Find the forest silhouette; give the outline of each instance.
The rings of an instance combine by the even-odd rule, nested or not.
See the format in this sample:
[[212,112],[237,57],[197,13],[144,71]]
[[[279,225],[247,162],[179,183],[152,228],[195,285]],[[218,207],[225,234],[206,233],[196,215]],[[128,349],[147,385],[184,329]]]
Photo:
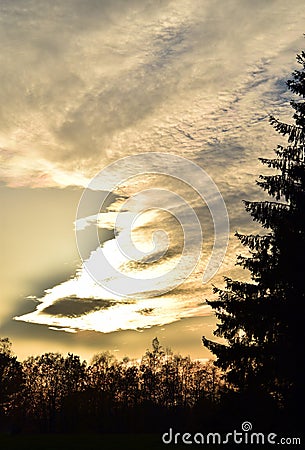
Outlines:
[[[250,421],[257,431],[287,436],[301,437],[302,417],[278,405],[276,398],[268,397],[259,389],[253,397],[228,382],[225,373],[211,361],[192,360],[189,356],[182,356],[162,347],[157,338],[153,339],[151,348],[147,350],[140,360],[132,360],[127,357],[119,360],[108,352],[97,353],[89,364],[73,354],[47,353],[35,357],[31,356],[21,363],[12,353],[12,345],[8,338],[1,338],[0,343],[0,448],[6,449],[13,448],[37,449],[41,448],[97,448],[88,446],[96,436],[133,435],[130,446],[124,441],[125,448],[163,448],[161,436],[171,428],[182,433],[226,433],[238,428],[246,421]],[[60,435],[69,437],[65,444],[41,446],[44,439]],[[24,447],[27,436],[41,436],[41,445],[36,447],[31,443]],[[79,447],[70,438],[86,435],[90,439]],[[142,447],[140,442],[144,435],[149,436]],[[150,447],[151,436],[156,436],[154,445]],[[117,447],[106,444],[103,448],[120,448],[121,444]]]
[[194,412],[204,404],[209,411],[218,402],[224,387],[220,377],[220,371],[210,362],[192,361],[190,357],[184,357],[162,348],[157,338],[152,341],[152,348],[147,350],[140,361],[130,360],[127,356],[120,361],[108,352],[96,354],[89,365],[77,356],[69,353],[66,357],[58,353],[48,353],[35,357],[29,357],[21,364],[11,352],[11,343],[6,337],[0,341],[0,375],[1,385],[0,396],[1,429],[12,433],[27,432],[72,432],[76,430],[86,432],[143,432],[162,431],[166,422],[173,424],[181,419],[181,426],[185,421],[185,412]]

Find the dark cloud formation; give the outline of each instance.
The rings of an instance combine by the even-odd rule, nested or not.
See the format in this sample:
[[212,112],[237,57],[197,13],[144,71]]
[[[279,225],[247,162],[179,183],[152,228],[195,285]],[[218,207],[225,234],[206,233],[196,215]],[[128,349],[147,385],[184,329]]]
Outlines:
[[71,317],[77,317],[87,313],[101,309],[105,309],[113,306],[114,302],[108,300],[104,300],[96,299],[97,300],[83,298],[79,299],[76,297],[71,297],[69,298],[65,298],[55,302],[51,305],[46,307],[43,311],[43,313],[62,317],[62,316]]

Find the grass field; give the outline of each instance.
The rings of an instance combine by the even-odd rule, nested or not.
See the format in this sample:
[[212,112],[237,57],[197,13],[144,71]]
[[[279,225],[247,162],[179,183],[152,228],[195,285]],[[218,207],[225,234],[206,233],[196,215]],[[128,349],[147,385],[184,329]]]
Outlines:
[[[160,450],[173,449],[178,450],[196,448],[203,448],[206,450],[220,446],[200,445],[170,444],[166,445],[162,442],[160,434],[75,434],[45,434],[29,435],[25,434],[13,435],[0,434],[0,450]],[[230,450],[228,445],[226,450]]]
[[181,449],[191,447],[184,445],[165,445],[161,440],[161,435],[139,434],[140,435],[122,434],[108,434],[68,435],[64,434],[18,435],[13,436],[2,434],[0,437],[0,449],[5,450],[93,450],[158,450],[170,448]]

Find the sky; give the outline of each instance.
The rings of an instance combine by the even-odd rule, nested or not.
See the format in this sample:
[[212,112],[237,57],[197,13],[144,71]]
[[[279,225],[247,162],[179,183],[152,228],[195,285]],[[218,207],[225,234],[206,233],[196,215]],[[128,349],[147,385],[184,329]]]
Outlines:
[[[212,285],[223,285],[223,276],[247,278],[235,265],[236,255],[243,251],[234,235],[235,231],[250,233],[260,231],[244,211],[242,200],[262,199],[263,195],[255,184],[259,174],[267,171],[258,163],[258,158],[271,156],[273,148],[283,141],[268,124],[268,115],[272,114],[283,120],[290,120],[289,94],[284,83],[296,67],[295,55],[304,48],[305,9],[302,1],[198,0],[151,1],[145,0],[88,0],[44,1],[0,0],[0,200],[0,239],[1,259],[0,336],[10,336],[17,355],[21,358],[49,351],[74,352],[89,360],[95,352],[109,350],[119,357],[128,356],[139,358],[156,335],[164,346],[197,359],[211,356],[201,345],[201,335],[211,338],[216,321],[205,300],[213,298]],[[203,283],[203,277],[212,254],[215,233],[213,212],[221,196],[226,207],[230,227],[227,246],[223,210],[219,213],[221,242],[210,279]],[[106,261],[135,282],[128,291],[125,277],[109,275],[105,267]],[[134,249],[128,241],[132,224],[132,239],[141,258],[133,261],[128,252]],[[98,284],[87,267],[103,267]],[[201,242],[194,229],[194,213],[201,226]],[[118,238],[125,247],[127,258],[117,246]],[[91,239],[94,234],[100,240],[97,249]],[[103,206],[101,199],[109,190],[111,194]],[[205,173],[214,185],[204,185]],[[198,250],[200,254],[197,261],[190,261]],[[190,264],[192,269],[189,278],[185,275]],[[118,216],[121,225],[114,230]],[[180,258],[184,247],[189,252]]]

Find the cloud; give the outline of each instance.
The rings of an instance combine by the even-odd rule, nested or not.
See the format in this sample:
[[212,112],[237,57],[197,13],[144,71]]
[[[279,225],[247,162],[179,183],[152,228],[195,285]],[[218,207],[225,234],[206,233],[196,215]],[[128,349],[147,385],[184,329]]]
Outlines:
[[114,303],[108,300],[88,299],[83,298],[79,299],[76,297],[72,297],[68,298],[65,298],[59,301],[54,302],[53,304],[43,309],[44,314],[48,314],[61,317],[78,317],[93,311],[101,309],[106,309],[112,306]]
[[[288,6],[285,1],[269,2],[232,1],[228,3],[203,1],[90,1],[85,4],[80,1],[36,1],[20,2],[14,1],[2,1],[0,34],[2,45],[0,111],[0,142],[3,152],[1,177],[10,185],[51,186],[84,185],[96,171],[119,156],[154,149],[192,154],[216,141],[221,145],[224,139],[242,142],[248,136],[248,127],[257,124],[258,133],[263,134],[258,123],[270,110],[279,109],[278,82],[292,68],[293,54],[301,47],[303,8],[299,0]],[[251,135],[257,133],[252,127]]]
[[[294,55],[303,47],[304,4],[299,0],[286,1],[214,0],[158,0],[71,1],[3,0],[0,6],[1,71],[0,76],[0,179],[9,186],[51,187],[86,186],[93,175],[113,161],[130,154],[157,151],[173,153],[187,157],[203,167],[217,183],[229,210],[232,228],[254,229],[240,202],[243,198],[252,199],[263,196],[253,183],[261,170],[257,163],[258,156],[268,155],[280,139],[269,127],[267,119],[269,113],[286,117],[289,110],[289,96],[285,93],[284,82],[295,66]],[[114,300],[96,288],[90,280],[80,281],[80,273],[47,291],[36,311],[22,319],[54,326],[88,329],[110,330],[127,327],[134,329],[169,322],[186,315],[206,314],[207,310],[197,305],[198,300],[190,299],[194,291],[199,290],[203,267],[199,265],[183,290],[181,286],[162,306],[156,298],[149,303],[120,304],[74,317],[57,318],[54,308],[77,310],[80,298],[104,301]],[[239,245],[232,240],[221,272],[232,271],[232,259]],[[106,225],[102,231],[107,249],[113,235]],[[107,320],[118,308],[123,320],[112,324]],[[142,238],[149,235],[150,224],[141,227]],[[207,238],[203,255],[207,255],[212,240]],[[178,249],[174,248],[168,259],[173,260]],[[183,195],[188,196],[187,189],[178,188]],[[133,195],[130,185],[125,196]]]

